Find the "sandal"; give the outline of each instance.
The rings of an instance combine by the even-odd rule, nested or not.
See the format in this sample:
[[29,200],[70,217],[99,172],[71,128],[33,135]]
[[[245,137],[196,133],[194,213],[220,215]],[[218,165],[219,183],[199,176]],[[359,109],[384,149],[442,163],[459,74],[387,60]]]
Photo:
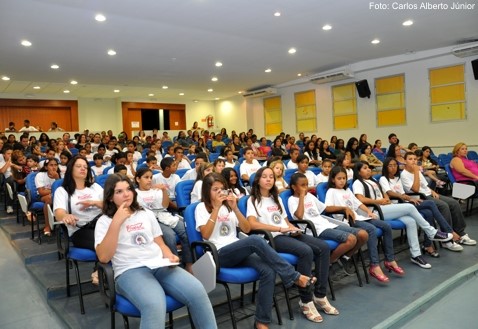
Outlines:
[[299,299],[299,305],[302,312],[308,320],[314,322],[319,323],[323,321],[323,319],[319,312],[317,310],[315,306],[313,301],[309,302],[305,304],[300,301]]
[[300,277],[295,281],[295,285],[296,285],[300,288],[305,289],[310,292],[312,292],[316,282],[317,282],[317,278],[312,276],[308,277],[308,280],[305,285],[301,285],[300,278]]
[[326,314],[331,315],[339,315],[339,311],[333,306],[330,304],[327,298],[327,297],[320,298],[315,296],[313,296],[313,299],[314,303],[318,305]]
[[97,270],[95,271],[91,274],[92,284],[95,285],[99,285],[99,281],[98,272]]
[[434,258],[438,258],[440,257],[439,253],[435,250],[431,251],[427,250],[424,246],[422,249],[422,251],[423,253],[429,256]]
[[43,233],[43,235],[49,237],[51,236],[51,231],[49,230],[45,230],[44,228]]

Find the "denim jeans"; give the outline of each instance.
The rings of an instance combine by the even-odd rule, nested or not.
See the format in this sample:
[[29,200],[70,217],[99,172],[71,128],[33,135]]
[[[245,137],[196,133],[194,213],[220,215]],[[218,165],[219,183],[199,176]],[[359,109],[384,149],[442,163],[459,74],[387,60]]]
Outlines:
[[177,244],[177,240],[176,235],[179,236],[182,247],[182,259],[181,259],[183,263],[192,263],[192,257],[186,232],[185,227],[183,221],[180,220],[175,228],[171,228],[171,227],[160,222],[159,223],[161,229],[163,234],[163,239],[165,243],[172,252],[176,255],[178,255]]
[[466,225],[460,204],[456,200],[452,198],[441,195],[440,194],[439,199],[434,199],[431,195],[426,197],[428,201],[429,200],[433,201],[438,208],[440,212],[446,220],[452,227],[455,232],[461,236],[465,235],[465,229]]
[[433,227],[423,218],[415,207],[411,204],[389,204],[390,205],[381,206],[385,221],[389,220],[398,219],[406,225],[407,238],[409,245],[411,255],[414,257],[421,255],[417,229],[417,224],[422,228],[427,236],[432,237],[436,234],[437,230]]
[[[433,226],[436,220],[439,226],[441,231],[448,233],[452,233],[453,231],[452,227],[448,223],[440,212],[438,208],[433,201],[429,200],[425,200],[416,206],[417,209],[424,218]],[[425,233],[423,246],[428,247],[432,245],[432,242]]]
[[150,269],[146,267],[141,267],[128,270],[120,275],[116,280],[116,288],[119,294],[123,295],[141,311],[141,320],[140,329],[165,328],[166,309],[165,294],[169,295],[188,307],[191,315],[192,320],[196,328],[201,329],[217,328],[215,317],[209,298],[200,281],[180,267],[162,267],[155,269]]
[[243,266],[255,268],[259,274],[259,286],[257,294],[256,312],[255,314],[256,320],[262,323],[271,323],[271,314],[273,303],[276,273],[280,276],[286,287],[291,287],[300,275],[293,266],[288,263],[261,237],[254,235],[248,237],[235,242],[221,248],[218,252],[220,266],[227,267]]
[[389,224],[384,221],[376,219],[372,219],[365,221],[355,221],[354,227],[363,229],[367,232],[369,237],[367,243],[368,250],[369,252],[371,265],[378,265],[380,261],[377,247],[378,243],[378,238],[376,234],[376,227],[380,228],[383,233],[382,238],[385,259],[388,261],[394,261],[394,252],[393,245],[392,230]]
[[[301,234],[295,237],[284,235],[279,235],[274,238],[276,246],[277,252],[289,253],[298,257],[297,269],[299,273],[309,276],[312,274],[312,263],[315,262],[315,274],[317,278],[317,282],[315,286],[314,293],[316,297],[322,298],[326,296],[326,292],[327,286],[330,261],[330,250],[326,242],[315,237],[304,234]],[[299,289],[299,295],[303,304],[312,301],[312,294],[309,293],[307,289]]]

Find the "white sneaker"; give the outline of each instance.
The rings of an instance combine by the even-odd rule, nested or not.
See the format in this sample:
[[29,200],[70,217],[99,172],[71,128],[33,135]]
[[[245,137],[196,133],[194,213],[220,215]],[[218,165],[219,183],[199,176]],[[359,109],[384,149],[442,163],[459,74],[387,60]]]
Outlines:
[[13,210],[12,206],[7,206],[7,209],[6,210],[7,214],[13,214],[14,210]]
[[[476,240],[471,239],[468,235],[469,234],[466,234],[460,237],[459,243],[462,244],[466,245],[473,246],[477,244]],[[8,213],[8,210],[7,211]]]
[[456,252],[464,250],[462,249],[464,248],[460,245],[454,242],[447,242],[442,244],[443,248],[445,248],[451,251],[456,251]]

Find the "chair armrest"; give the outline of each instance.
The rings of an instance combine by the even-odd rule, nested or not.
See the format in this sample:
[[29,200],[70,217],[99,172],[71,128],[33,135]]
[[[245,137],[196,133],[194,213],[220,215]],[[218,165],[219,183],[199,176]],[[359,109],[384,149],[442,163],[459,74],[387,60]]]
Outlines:
[[399,202],[397,203],[404,203],[404,200],[400,198],[396,197],[393,197],[389,196],[390,201],[391,200],[395,200]]
[[265,240],[268,241],[269,245],[274,249],[275,249],[275,242],[272,235],[270,231],[262,229],[257,229],[249,231],[248,235],[254,234],[259,235],[263,235]]
[[305,231],[308,229],[310,229],[314,237],[317,237],[317,233],[314,223],[309,220],[289,220],[290,223],[300,228],[299,224],[300,225],[306,225],[306,227]]
[[470,185],[477,187],[478,187],[478,183],[476,181],[470,180],[457,180],[456,183],[458,183]]
[[99,262],[97,264],[99,283],[100,294],[104,302],[110,309],[112,311],[114,307],[116,300],[116,296],[114,279],[114,275],[112,267],[110,263],[103,263]]
[[195,241],[191,243],[191,251],[193,258],[193,262],[197,260],[198,258],[197,252],[196,248],[199,247],[203,249],[203,252],[207,252],[207,251],[211,252],[214,261],[216,265],[216,271],[218,274],[220,270],[220,266],[218,258],[218,252],[216,247],[213,243],[206,241]]
[[60,230],[56,235],[57,248],[59,253],[65,258],[69,251],[69,245],[70,241],[69,239],[68,230],[65,224],[57,224],[56,226],[60,228]]
[[379,215],[380,219],[383,220],[384,220],[384,216],[380,206],[376,204],[367,204],[363,203],[368,207],[371,207],[375,209],[373,210],[376,210]]
[[344,215],[344,219],[346,217],[348,218],[346,218],[350,226],[353,226],[355,221],[354,220],[352,217],[348,216],[346,216],[346,214],[345,210],[338,210],[340,211],[332,212],[326,212],[325,215],[332,217],[330,214],[339,214],[339,213]]
[[410,192],[406,193],[406,195],[413,196],[419,196],[420,199],[425,200],[426,200],[426,195],[422,194],[424,193],[413,192]]

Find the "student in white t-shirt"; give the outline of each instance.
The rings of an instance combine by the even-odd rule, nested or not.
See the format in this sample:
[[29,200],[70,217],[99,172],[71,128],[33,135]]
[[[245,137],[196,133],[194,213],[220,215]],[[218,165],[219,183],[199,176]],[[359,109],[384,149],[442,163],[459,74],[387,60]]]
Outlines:
[[347,180],[349,180],[353,179],[353,175],[354,173],[352,168],[350,167],[353,167],[352,163],[352,159],[350,154],[351,153],[347,152],[338,156],[337,157],[335,166],[340,166],[344,168],[346,172],[347,176]]
[[203,163],[202,165],[201,163],[199,170],[195,183],[191,192],[191,203],[193,203],[201,201],[202,193],[203,178],[214,171],[214,167],[212,163]]
[[180,146],[178,146],[174,148],[174,157],[177,163],[178,163],[177,168],[178,169],[192,169],[188,158],[184,156],[184,151],[182,147]]
[[240,175],[243,182],[247,182],[250,183],[249,181],[249,177],[254,173],[261,168],[261,166],[258,161],[254,158],[254,152],[251,147],[248,147],[244,148],[244,161],[241,163],[240,168]]
[[287,169],[296,169],[298,168],[298,164],[297,159],[300,153],[301,152],[297,149],[295,148],[290,151],[290,159],[287,164]]
[[198,153],[194,161],[194,168],[193,168],[189,170],[181,177],[181,181],[190,180],[196,180],[201,164],[206,163],[208,162],[208,158],[206,154],[202,152]]
[[175,201],[175,187],[178,182],[180,182],[180,177],[175,173],[177,169],[177,164],[175,160],[171,157],[166,158],[162,159],[160,165],[163,171],[153,176],[153,185],[162,184],[166,186],[168,195],[170,199],[170,203],[168,208],[177,209],[177,205]]
[[295,219],[312,221],[316,229],[318,238],[326,240],[328,239],[333,240],[339,243],[338,247],[332,251],[329,262],[334,263],[343,255],[350,257],[366,243],[368,239],[368,235],[365,230],[355,228],[345,224],[339,225],[331,222],[321,215],[323,211],[329,211],[333,210],[333,206],[327,207],[314,196],[308,192],[308,186],[307,177],[301,173],[294,173],[291,178],[290,184],[293,194],[288,200],[288,207],[290,212]]
[[285,181],[284,176],[285,167],[283,162],[281,160],[277,160],[270,163],[269,167],[273,170],[275,178],[275,184],[278,189],[279,194],[280,193],[285,190],[289,188],[288,182]]
[[157,185],[153,187],[152,182],[153,172],[148,168],[141,168],[136,172],[135,181],[138,187],[136,191],[138,195],[137,198],[139,203],[143,208],[151,210],[155,215],[160,225],[163,235],[163,239],[166,244],[174,254],[179,255],[177,249],[176,234],[179,236],[182,248],[182,261],[185,265],[185,269],[192,273],[192,258],[189,246],[189,242],[186,233],[184,221],[178,217],[171,214],[167,209],[169,205],[169,197],[165,185]]
[[[43,166],[35,177],[35,185],[37,189],[40,200],[45,203],[43,210],[45,218],[48,218],[48,205],[52,206],[52,192],[51,187],[54,181],[60,178],[60,171],[58,167],[58,161],[55,157],[51,159],[46,159]],[[48,219],[43,230],[44,235],[49,236],[51,235],[51,230]]]
[[250,223],[239,210],[237,204],[235,196],[227,190],[227,183],[222,175],[215,173],[211,173],[204,178],[202,201],[195,209],[196,230],[200,232],[204,239],[214,244],[218,250],[218,260],[221,267],[247,266],[256,269],[260,276],[260,281],[256,306],[256,325],[261,324],[267,327],[271,320],[276,273],[280,276],[285,286],[289,287],[295,284],[302,287],[307,286],[312,279],[299,273],[267,244],[266,240],[256,235],[252,235],[242,239],[237,238],[237,226],[246,234],[251,230]]
[[228,184],[228,189],[230,189],[236,197],[237,199],[238,200],[244,196],[249,195],[247,189],[240,185],[239,178],[237,172],[233,169],[235,168],[224,168],[224,169],[221,174],[223,175],[226,180]]
[[103,157],[101,154],[97,153],[95,155],[94,153],[93,159],[95,163],[95,165],[91,168],[93,173],[97,176],[102,175],[105,168],[107,168],[107,166],[103,164]]
[[324,159],[322,162],[322,170],[316,177],[318,184],[323,183],[327,183],[329,178],[329,175],[333,165],[332,161],[329,159]]
[[322,322],[322,317],[315,307],[315,303],[328,314],[338,315],[338,310],[327,301],[326,293],[330,260],[330,250],[326,242],[306,234],[302,234],[301,230],[290,223],[287,217],[285,209],[278,195],[274,174],[271,168],[263,167],[257,171],[252,187],[251,196],[247,203],[247,218],[252,229],[261,229],[270,231],[274,238],[277,252],[291,253],[299,258],[297,266],[304,275],[312,275],[312,259],[315,265],[315,272],[318,278],[313,290],[307,289],[299,289],[300,299],[299,303],[301,311],[310,322]]
[[316,176],[313,172],[308,169],[309,167],[309,158],[305,155],[299,155],[297,159],[298,167],[298,171],[296,172],[303,174],[307,177],[308,183],[308,191],[313,194],[315,195],[316,193],[316,187],[319,182],[318,181]]

